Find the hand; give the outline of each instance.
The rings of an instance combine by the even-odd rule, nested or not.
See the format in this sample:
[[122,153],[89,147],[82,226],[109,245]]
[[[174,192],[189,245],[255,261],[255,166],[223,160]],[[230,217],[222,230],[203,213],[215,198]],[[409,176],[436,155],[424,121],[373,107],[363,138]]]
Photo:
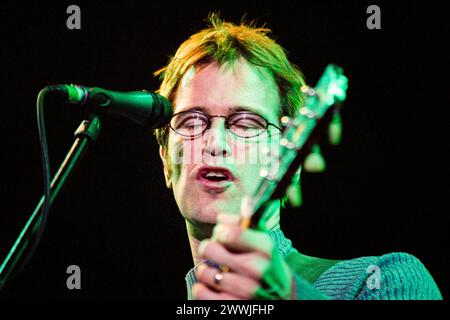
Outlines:
[[[274,242],[266,232],[249,229],[242,229],[239,225],[239,216],[223,215],[218,216],[218,223],[214,229],[212,238],[201,242],[199,246],[199,255],[203,258],[229,268],[229,272],[222,272],[216,268],[203,264],[198,267],[196,273],[198,282],[193,286],[193,294],[195,299],[210,300],[235,299],[295,299],[295,294],[293,288],[294,281],[292,272],[287,264],[278,252]],[[216,274],[222,274],[217,281]]]

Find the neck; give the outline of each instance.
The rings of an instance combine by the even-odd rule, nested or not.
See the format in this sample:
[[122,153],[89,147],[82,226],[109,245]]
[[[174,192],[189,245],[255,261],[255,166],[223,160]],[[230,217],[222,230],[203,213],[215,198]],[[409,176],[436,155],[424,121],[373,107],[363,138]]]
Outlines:
[[211,237],[214,225],[209,224],[200,226],[191,222],[186,219],[186,228],[192,255],[193,259],[194,265],[197,265],[205,259],[200,258],[198,254],[198,247],[200,242]]

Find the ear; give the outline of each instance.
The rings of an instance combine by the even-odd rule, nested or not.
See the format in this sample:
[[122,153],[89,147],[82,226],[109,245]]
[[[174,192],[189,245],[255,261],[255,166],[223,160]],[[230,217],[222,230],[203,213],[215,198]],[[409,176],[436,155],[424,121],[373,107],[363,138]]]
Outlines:
[[166,156],[168,156],[164,147],[160,146],[159,149],[159,154],[163,164],[163,168],[166,184],[167,188],[172,189],[172,184],[170,172],[168,162]]

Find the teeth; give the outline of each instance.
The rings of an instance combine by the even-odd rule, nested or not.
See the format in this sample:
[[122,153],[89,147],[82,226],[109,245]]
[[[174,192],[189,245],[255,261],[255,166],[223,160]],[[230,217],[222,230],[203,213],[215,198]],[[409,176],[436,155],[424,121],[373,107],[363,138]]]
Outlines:
[[205,174],[205,177],[209,178],[210,177],[216,177],[223,178],[227,178],[227,176],[225,174],[216,172],[209,172]]

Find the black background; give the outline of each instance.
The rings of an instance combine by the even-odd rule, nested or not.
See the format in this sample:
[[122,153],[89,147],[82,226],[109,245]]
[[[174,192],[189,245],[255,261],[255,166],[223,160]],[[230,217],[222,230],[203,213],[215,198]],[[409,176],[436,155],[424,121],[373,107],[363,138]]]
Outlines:
[[[0,258],[4,257],[43,192],[42,172],[36,122],[35,101],[40,89],[53,83],[74,83],[116,90],[158,89],[159,81],[151,74],[163,65],[181,42],[204,26],[204,20],[210,11],[219,10],[226,19],[238,22],[243,15],[269,27],[280,44],[288,50],[291,61],[299,65],[310,84],[314,84],[328,63],[335,63],[343,67],[349,79],[349,89],[344,111],[344,141],[338,148],[324,147],[329,170],[321,175],[307,174],[302,175],[304,206],[299,210],[288,209],[282,217],[282,228],[298,249],[308,255],[340,259],[402,251],[416,255],[426,266],[434,277],[445,297],[449,293],[448,264],[447,184],[445,174],[449,172],[444,154],[448,146],[447,125],[437,125],[438,111],[448,105],[448,97],[439,105],[423,104],[421,99],[429,96],[428,84],[439,81],[427,75],[429,58],[424,53],[433,51],[427,41],[447,33],[435,20],[434,29],[423,19],[434,20],[430,12],[440,11],[433,5],[402,1],[394,3],[355,1],[286,1],[206,4],[198,2],[172,3],[168,1],[75,3],[81,7],[81,30],[68,30],[66,9],[72,2],[61,1],[57,4],[33,4],[1,3],[1,131],[2,135],[1,168]],[[52,208],[43,239],[31,263],[2,293],[3,298],[32,298],[83,299],[102,298],[147,299],[185,299],[184,274],[192,265],[184,224],[170,192],[165,186],[156,144],[150,132],[122,119],[106,118],[100,138],[84,159],[62,194]],[[73,132],[83,118],[82,112],[72,107],[49,103],[45,110],[52,169],[56,169],[72,143]],[[82,272],[82,290],[66,289],[66,267],[73,264],[79,265]],[[381,9],[382,30],[368,30],[366,7],[377,3]]]

